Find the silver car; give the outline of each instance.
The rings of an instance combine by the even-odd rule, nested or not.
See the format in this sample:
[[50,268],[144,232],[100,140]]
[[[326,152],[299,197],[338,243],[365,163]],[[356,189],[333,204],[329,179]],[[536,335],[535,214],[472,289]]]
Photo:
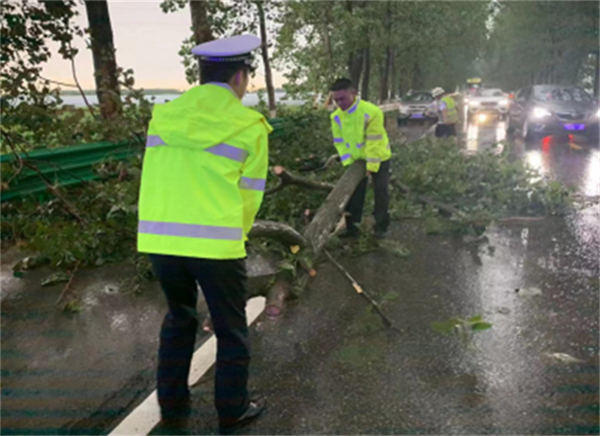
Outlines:
[[400,124],[405,124],[410,120],[431,120],[435,121],[437,117],[432,117],[427,113],[434,101],[430,91],[412,91],[400,102],[398,107],[399,111],[398,122]]

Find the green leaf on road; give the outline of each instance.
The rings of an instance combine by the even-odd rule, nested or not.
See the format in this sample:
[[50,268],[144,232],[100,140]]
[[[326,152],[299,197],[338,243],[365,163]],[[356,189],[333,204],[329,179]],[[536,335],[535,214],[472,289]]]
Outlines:
[[42,279],[41,285],[45,287],[46,286],[51,286],[55,285],[59,283],[63,283],[68,282],[69,278],[70,280],[70,275],[64,272],[59,272],[52,274],[43,280]]
[[382,297],[383,301],[392,301],[397,299],[398,297],[399,299],[400,294],[397,292],[396,292],[393,291],[388,293]]
[[481,315],[477,315],[477,316],[472,317],[469,321],[473,323],[477,322],[482,321],[482,317]]
[[472,325],[472,330],[475,331],[480,331],[490,329],[492,326],[492,324],[487,322],[477,322]]
[[432,324],[432,328],[436,331],[440,332],[441,333],[447,334],[453,331],[453,330],[459,323],[457,320],[453,319],[450,320],[441,322],[433,322]]

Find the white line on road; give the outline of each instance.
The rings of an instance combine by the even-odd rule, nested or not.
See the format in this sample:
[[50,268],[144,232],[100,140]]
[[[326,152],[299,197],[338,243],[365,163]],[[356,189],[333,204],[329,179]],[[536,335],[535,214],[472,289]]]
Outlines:
[[[157,394],[155,390],[119,424],[109,435],[148,435],[152,430],[160,421],[160,410],[157,398]],[[216,339],[213,334],[193,355],[188,383],[193,386],[212,366],[215,362],[216,356]],[[246,309],[248,324],[252,324],[264,310],[266,301],[264,297],[257,297],[248,301]]]

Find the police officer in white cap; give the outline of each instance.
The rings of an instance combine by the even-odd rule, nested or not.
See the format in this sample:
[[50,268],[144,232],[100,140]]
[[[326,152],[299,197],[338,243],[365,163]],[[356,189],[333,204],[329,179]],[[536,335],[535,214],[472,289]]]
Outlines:
[[199,59],[201,83],[169,103],[155,106],[148,133],[142,173],[139,210],[138,251],[148,254],[166,297],[169,309],[161,328],[157,381],[157,391],[164,427],[181,426],[190,412],[189,370],[198,328],[197,285],[201,287],[210,312],[217,341],[215,400],[221,433],[230,433],[257,418],[264,409],[264,398],[251,399],[247,390],[250,355],[246,314],[247,282],[245,263],[245,242],[263,198],[268,166],[268,135],[272,129],[261,114],[242,105],[241,100],[247,88],[252,67],[252,51],[260,46],[260,39],[249,34],[208,42],[191,50]]

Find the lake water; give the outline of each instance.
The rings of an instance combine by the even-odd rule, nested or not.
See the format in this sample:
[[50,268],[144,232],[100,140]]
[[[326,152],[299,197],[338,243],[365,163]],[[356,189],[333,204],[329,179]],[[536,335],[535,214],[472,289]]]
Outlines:
[[[65,105],[69,105],[77,107],[84,107],[85,105],[83,98],[79,95],[75,96],[70,95],[61,97]],[[275,94],[276,102],[281,104],[295,106],[304,104],[304,100],[292,100],[294,99],[285,100],[286,93],[282,92],[276,92]],[[149,94],[146,96],[149,100],[154,96],[154,103],[162,103],[172,100],[180,96],[177,94],[166,94],[156,95]],[[256,106],[259,102],[258,93],[247,93],[241,102],[246,106]],[[98,104],[97,95],[86,95],[88,102],[93,105]],[[265,93],[264,98],[266,102],[267,98]]]

